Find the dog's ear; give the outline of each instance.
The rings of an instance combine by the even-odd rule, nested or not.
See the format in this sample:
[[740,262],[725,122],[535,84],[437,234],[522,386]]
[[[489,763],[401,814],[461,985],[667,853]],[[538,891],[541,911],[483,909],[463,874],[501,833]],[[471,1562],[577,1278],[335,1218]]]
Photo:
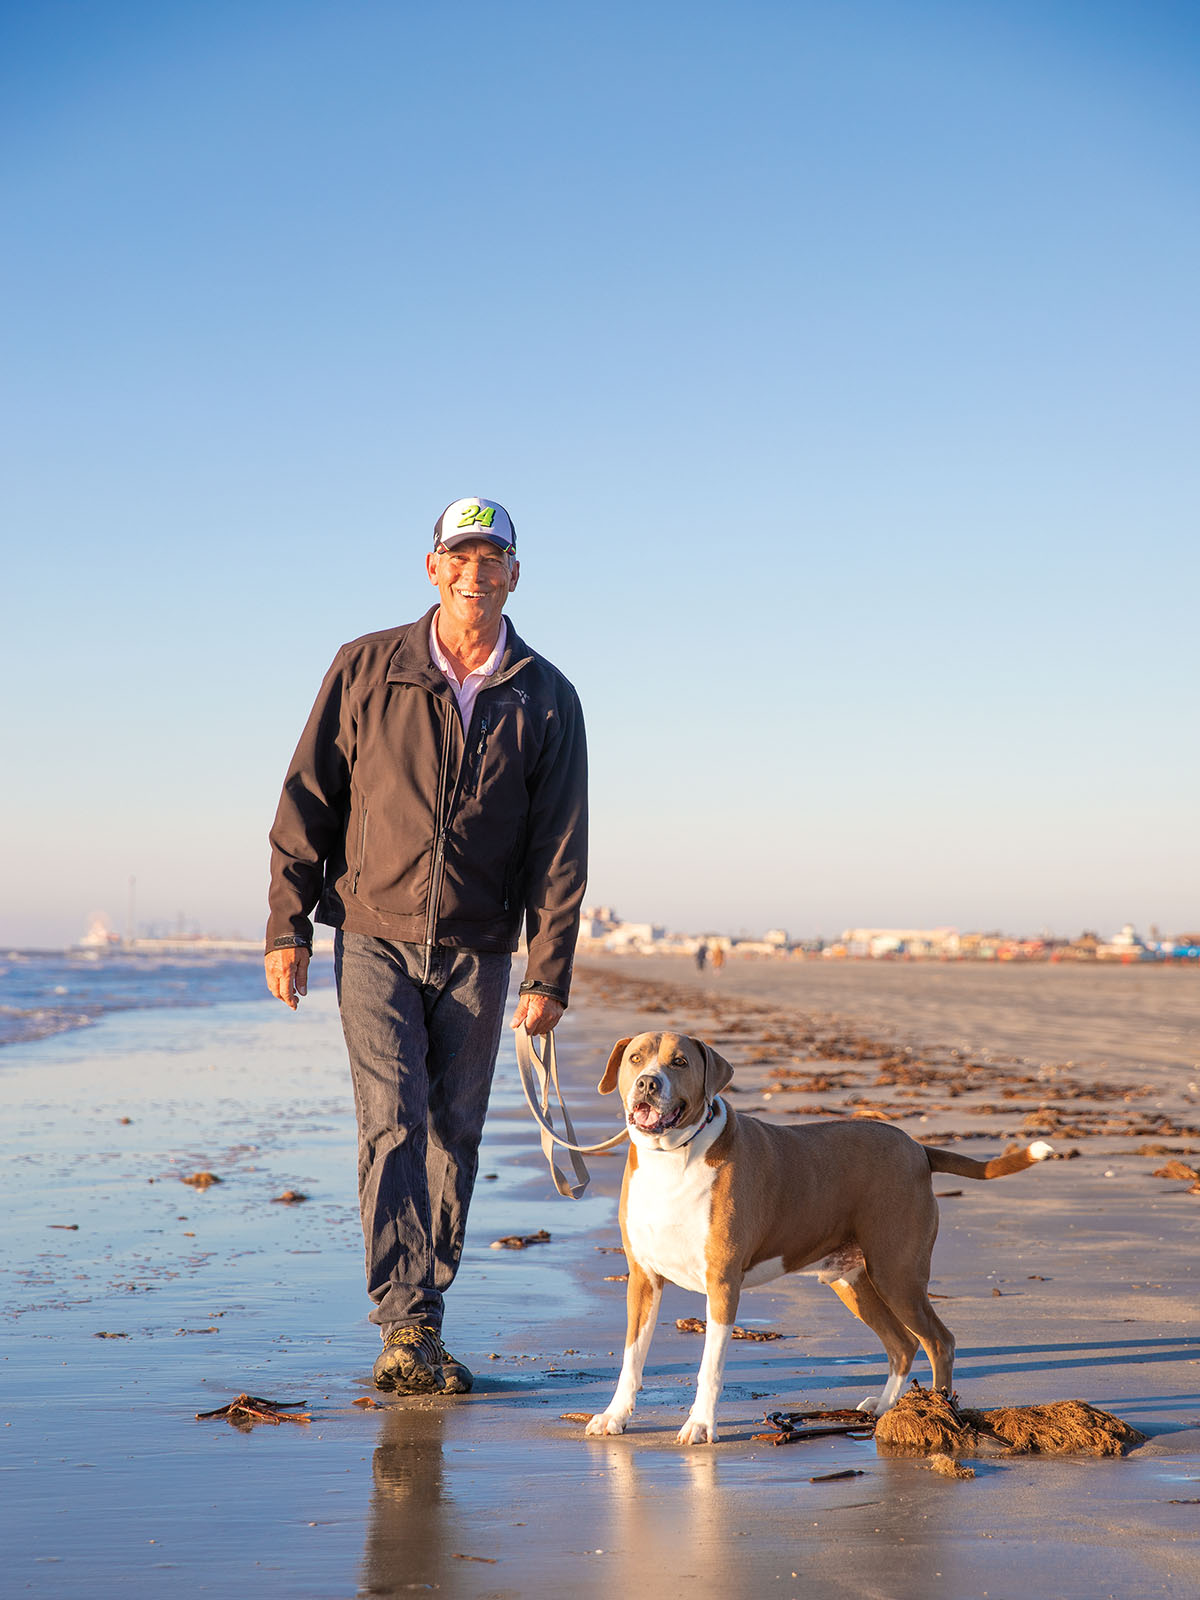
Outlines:
[[626,1048],[631,1042],[633,1035],[617,1041],[611,1053],[603,1076],[598,1086],[599,1092],[604,1095],[612,1092],[617,1086],[620,1063]]
[[704,1091],[706,1103],[710,1102],[724,1088],[728,1085],[734,1075],[732,1066],[704,1040],[695,1040],[702,1054],[704,1069]]

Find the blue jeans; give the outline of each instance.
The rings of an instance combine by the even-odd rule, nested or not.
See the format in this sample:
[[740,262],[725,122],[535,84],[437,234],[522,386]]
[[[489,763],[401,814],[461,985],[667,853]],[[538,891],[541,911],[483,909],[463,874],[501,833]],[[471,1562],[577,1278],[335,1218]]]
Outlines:
[[343,1031],[349,1055],[358,1124],[358,1182],[372,1320],[386,1332],[407,1323],[441,1326],[444,1294],[456,1276],[477,1168],[477,1156],[502,1027],[511,960],[509,955],[414,945],[339,930],[335,939],[335,971]]

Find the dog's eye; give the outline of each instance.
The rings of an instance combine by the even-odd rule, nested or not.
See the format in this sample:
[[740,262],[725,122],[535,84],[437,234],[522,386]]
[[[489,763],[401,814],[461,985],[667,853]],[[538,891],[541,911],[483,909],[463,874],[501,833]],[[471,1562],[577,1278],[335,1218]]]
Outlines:
[[673,1061],[672,1064],[677,1067],[682,1067],[688,1065],[687,1058],[678,1055]]
[[630,1063],[635,1065],[640,1064],[641,1058],[639,1054],[634,1054],[629,1059]]

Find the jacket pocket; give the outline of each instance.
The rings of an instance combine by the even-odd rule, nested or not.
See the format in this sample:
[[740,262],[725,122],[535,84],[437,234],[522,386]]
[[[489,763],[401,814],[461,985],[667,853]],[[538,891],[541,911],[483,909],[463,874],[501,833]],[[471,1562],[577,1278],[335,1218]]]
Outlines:
[[467,752],[463,782],[461,792],[463,796],[477,797],[479,793],[489,732],[491,725],[491,709],[484,709],[481,714],[478,724],[473,732],[470,746]]
[[357,848],[352,885],[352,892],[357,894],[360,876],[362,871],[365,855],[368,815],[367,806],[364,800],[359,829]]

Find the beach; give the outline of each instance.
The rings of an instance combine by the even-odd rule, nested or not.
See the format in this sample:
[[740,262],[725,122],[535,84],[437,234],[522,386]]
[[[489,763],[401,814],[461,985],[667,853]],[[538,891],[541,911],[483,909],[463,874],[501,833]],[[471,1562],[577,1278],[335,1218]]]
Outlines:
[[[955,1384],[965,1404],[983,1407],[1082,1397],[1135,1425],[1148,1439],[1123,1459],[987,1457],[965,1483],[935,1476],[923,1461],[880,1458],[872,1442],[832,1438],[778,1448],[754,1440],[770,1410],[852,1405],[882,1385],[886,1363],[874,1337],[818,1284],[796,1278],[745,1293],[738,1323],[786,1337],[732,1346],[715,1447],[678,1447],[702,1343],[674,1323],[705,1312],[700,1297],[668,1288],[637,1411],[625,1437],[588,1440],[574,1415],[602,1410],[613,1390],[625,1332],[616,1205],[623,1155],[589,1158],[593,1185],[579,1203],[556,1195],[520,1094],[510,1040],[502,1048],[462,1268],[447,1305],[446,1342],[478,1375],[473,1394],[451,1399],[378,1396],[369,1380],[379,1336],[365,1318],[349,1077],[332,990],[316,987],[294,1017],[269,999],[120,1012],[0,1050],[0,1111],[5,1137],[2,1349],[3,1593],[16,1595],[497,1596],[541,1595],[995,1597],[1195,1596],[1200,1579],[1200,1194],[1156,1173],[1172,1160],[1200,1166],[1200,981],[1184,970],[761,962],[700,974],[685,960],[583,959],[559,1034],[564,1087],[582,1137],[605,1138],[619,1121],[595,1087],[616,1037],[670,1025],[708,1038],[737,1068],[729,1104],[775,1120],[871,1114],[976,1157],[1043,1136],[1061,1158],[999,1183],[938,1179],[942,1220],[931,1288],[959,1344]],[[242,1393],[303,1404],[310,1421],[239,1428],[197,1416]],[[494,1239],[546,1229],[551,1240],[518,1251],[491,1249]],[[200,1171],[221,1180],[204,1189],[182,1181]]]

